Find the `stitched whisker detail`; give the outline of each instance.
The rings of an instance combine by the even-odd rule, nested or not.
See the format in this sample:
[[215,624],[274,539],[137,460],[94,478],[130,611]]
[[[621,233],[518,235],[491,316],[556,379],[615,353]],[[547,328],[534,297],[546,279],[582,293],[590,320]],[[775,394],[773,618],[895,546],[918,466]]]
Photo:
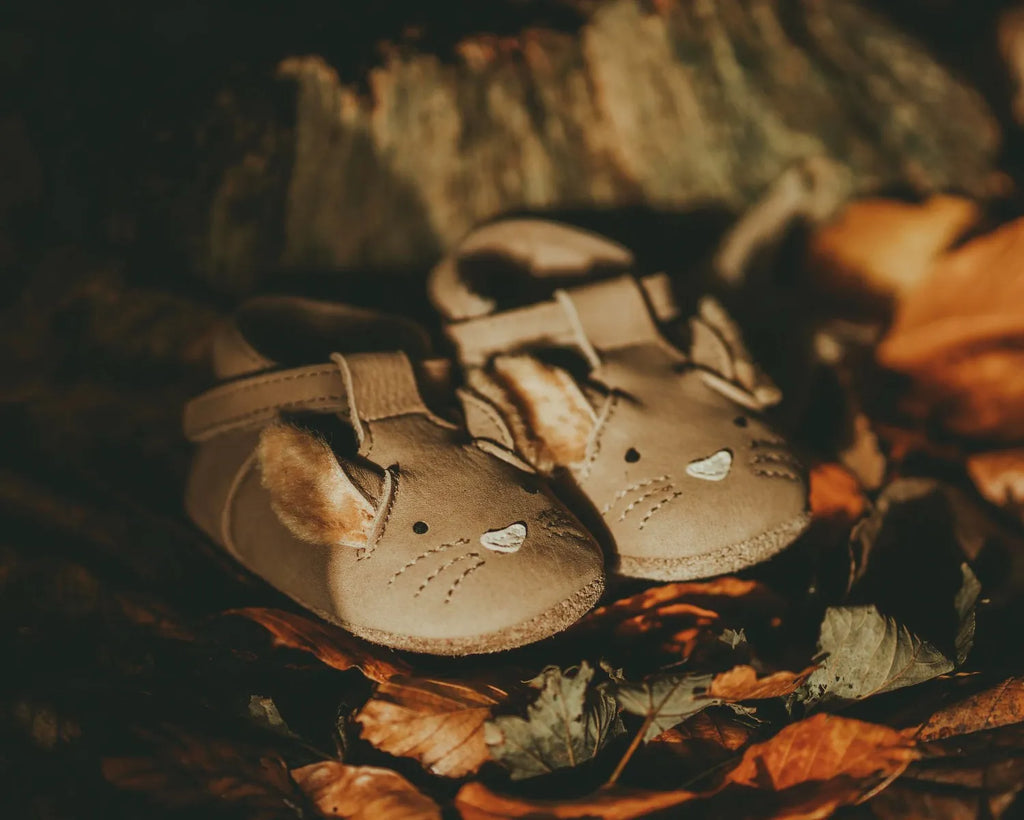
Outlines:
[[401,575],[421,560],[431,555],[442,552],[450,548],[455,546],[469,543],[468,539],[461,538],[428,549],[416,556],[395,572],[388,582],[388,586],[392,585]]
[[643,480],[627,487],[617,492],[613,499],[604,506],[601,511],[601,515],[606,515],[611,509],[616,504],[631,492],[651,485],[657,482],[669,481],[671,477],[668,474]]
[[414,594],[414,597],[418,597],[434,579],[444,571],[459,562],[468,558],[480,559],[479,553],[473,552],[469,552],[455,557],[449,560],[438,567],[429,575],[424,580]]
[[802,466],[797,458],[793,455],[786,453],[762,453],[753,455],[750,461],[751,465],[762,464],[777,464],[785,466],[790,466],[798,468]]
[[786,442],[780,438],[775,438],[771,439],[750,439],[750,446],[753,448],[763,448],[784,446]]
[[486,561],[475,553],[470,553],[477,556],[477,562],[467,568],[453,581],[448,590],[445,597],[444,602],[446,604],[450,603],[456,591],[461,583],[471,574],[485,565]]
[[754,468],[752,471],[754,475],[771,478],[779,478],[797,482],[801,481],[801,477],[791,472],[776,470]]
[[653,515],[669,503],[684,494],[680,491],[674,491],[671,495],[667,496],[660,501],[645,514],[639,525],[638,529],[642,530],[646,525]]
[[674,484],[668,482],[668,484],[655,487],[642,494],[626,506],[618,518],[618,521],[623,521],[630,512],[638,505],[650,497],[660,492],[674,490]]

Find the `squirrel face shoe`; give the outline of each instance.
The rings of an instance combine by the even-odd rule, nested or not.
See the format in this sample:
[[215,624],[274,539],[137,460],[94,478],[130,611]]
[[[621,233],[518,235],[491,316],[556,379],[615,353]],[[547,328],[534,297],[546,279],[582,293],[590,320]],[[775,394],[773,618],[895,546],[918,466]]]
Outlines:
[[[784,440],[762,419],[760,410],[779,399],[778,391],[753,364],[732,321],[715,301],[705,298],[691,321],[688,352],[670,344],[661,329],[679,316],[665,275],[637,279],[627,273],[634,263],[627,249],[593,234],[540,220],[509,220],[480,228],[432,273],[431,296],[450,321],[447,330],[465,370],[468,388],[496,412],[466,414],[474,433],[516,449],[527,460],[559,481],[584,521],[613,548],[612,566],[622,575],[662,580],[683,580],[736,571],[769,558],[793,541],[808,525],[808,489],[804,471]],[[526,280],[516,290],[542,290],[543,280],[569,282],[590,276],[591,280],[565,289],[547,288],[552,298],[499,312],[497,302],[479,289],[488,276]]]
[[[595,541],[548,490],[544,479],[501,447],[471,439],[463,429],[433,414],[421,398],[418,381],[425,378],[405,352],[336,353],[322,364],[283,368],[273,365],[234,328],[216,348],[223,359],[256,370],[240,376],[237,366],[220,367],[236,377],[192,401],[185,410],[186,433],[198,446],[185,501],[191,517],[244,565],[307,608],[363,638],[395,648],[436,654],[457,655],[504,650],[544,638],[569,626],[591,607],[603,590],[603,558]],[[283,335],[295,341],[311,334],[296,327],[303,313],[315,318],[307,325],[358,326],[356,310],[296,300],[279,300],[290,317]],[[273,300],[262,300],[253,313],[268,315],[277,311]],[[344,338],[331,342],[335,349],[345,348]]]

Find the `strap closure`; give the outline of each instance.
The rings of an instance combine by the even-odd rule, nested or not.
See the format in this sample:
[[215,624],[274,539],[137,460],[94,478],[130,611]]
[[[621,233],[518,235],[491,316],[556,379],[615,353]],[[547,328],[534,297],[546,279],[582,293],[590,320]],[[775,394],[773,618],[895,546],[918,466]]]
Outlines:
[[448,325],[447,332],[465,365],[484,365],[491,356],[532,345],[576,346],[595,364],[596,350],[610,349],[637,341],[659,337],[656,322],[667,323],[679,318],[680,310],[675,301],[667,275],[660,273],[637,279],[631,276],[622,276],[556,292],[556,299]]
[[266,372],[218,386],[187,403],[184,412],[183,426],[186,437],[193,442],[201,442],[231,431],[261,426],[274,420],[281,411],[335,413],[347,415],[361,439],[362,424],[399,415],[428,412],[419,394],[411,364],[403,352],[358,354],[346,357],[335,354],[330,363]]

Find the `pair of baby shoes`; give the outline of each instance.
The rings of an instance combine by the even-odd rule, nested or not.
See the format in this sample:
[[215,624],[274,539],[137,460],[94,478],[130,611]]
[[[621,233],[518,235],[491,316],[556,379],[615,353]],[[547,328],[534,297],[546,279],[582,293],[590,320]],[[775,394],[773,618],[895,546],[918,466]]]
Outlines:
[[213,341],[213,365],[221,384],[190,402],[185,410],[185,435],[198,444],[185,501],[191,518],[243,564],[307,608],[363,638],[399,649],[452,656],[505,650],[550,636],[574,623],[603,592],[605,564],[620,575],[659,580],[684,580],[735,571],[775,555],[801,533],[808,521],[806,476],[783,439],[761,419],[760,412],[780,395],[750,359],[736,327],[714,300],[704,299],[696,317],[684,322],[664,274],[637,279],[629,250],[593,234],[542,220],[507,220],[478,229],[433,271],[428,285],[457,356],[460,387],[451,362],[430,358],[428,336],[413,322],[356,308],[295,298],[258,298],[244,305]]

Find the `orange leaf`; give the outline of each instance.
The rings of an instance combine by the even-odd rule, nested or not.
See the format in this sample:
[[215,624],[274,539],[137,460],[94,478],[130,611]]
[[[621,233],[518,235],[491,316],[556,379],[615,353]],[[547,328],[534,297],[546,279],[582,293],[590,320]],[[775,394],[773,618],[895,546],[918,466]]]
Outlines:
[[967,471],[981,494],[992,503],[1012,509],[1024,514],[1024,447],[1006,450],[972,455],[967,459]]
[[813,516],[818,519],[825,518],[834,518],[852,522],[861,516],[866,506],[866,498],[856,476],[837,463],[820,463],[810,470],[810,503]]
[[676,752],[684,746],[689,746],[695,742],[709,743],[730,751],[738,749],[745,745],[753,735],[753,729],[750,725],[739,720],[727,709],[716,710],[707,708],[677,726],[662,733],[650,741],[647,748],[658,747]]
[[410,672],[408,665],[391,655],[390,650],[367,643],[337,627],[290,612],[266,608],[244,608],[230,611],[224,614],[245,617],[263,626],[273,635],[275,645],[308,652],[327,665],[342,671],[357,667],[368,679],[382,683],[395,675]]
[[716,675],[711,684],[709,691],[709,696],[729,701],[757,700],[784,696],[792,693],[804,682],[817,667],[811,666],[800,672],[780,671],[758,679],[755,668],[748,665],[738,665],[730,670]]
[[451,777],[460,777],[475,772],[490,757],[484,738],[484,724],[491,714],[491,708],[504,698],[505,693],[488,685],[473,686],[466,683],[399,676],[381,684],[355,718],[362,726],[362,737],[381,750],[397,756],[411,757],[419,761],[434,774]]
[[881,199],[865,199],[848,205],[835,220],[818,230],[811,240],[810,253],[812,264],[823,273],[828,289],[877,296],[890,296],[911,290],[926,276],[934,259],[977,221],[979,214],[977,205],[966,199],[948,196],[934,196],[920,204]]
[[1014,677],[1006,680],[994,687],[983,691],[937,712],[922,726],[917,736],[919,741],[932,741],[954,736],[989,730],[1013,724],[1024,722],[1024,677]]
[[324,816],[349,818],[355,820],[440,820],[441,814],[438,805],[393,770],[367,766],[351,766],[335,761],[326,761],[308,765],[291,771],[292,777]]
[[881,365],[912,376],[915,386],[903,409],[920,418],[936,416],[954,433],[1009,439],[1024,436],[1024,352],[1020,351],[1024,336],[1024,219],[1018,219],[939,258],[926,279],[902,301],[891,329],[876,351]]
[[847,777],[858,783],[858,792],[849,803],[865,795],[859,791],[861,782],[876,778],[891,779],[899,775],[917,756],[912,739],[908,734],[883,726],[825,714],[818,715],[788,726],[768,741],[749,747],[738,766],[729,773],[725,781],[729,783],[779,791],[812,781],[826,781],[841,777]]
[[558,802],[522,799],[495,794],[481,783],[473,782],[462,787],[456,796],[455,805],[464,820],[504,820],[511,818],[599,818],[603,820],[628,820],[680,805],[697,797],[695,793],[683,791],[659,792],[615,788],[600,791],[582,798]]

